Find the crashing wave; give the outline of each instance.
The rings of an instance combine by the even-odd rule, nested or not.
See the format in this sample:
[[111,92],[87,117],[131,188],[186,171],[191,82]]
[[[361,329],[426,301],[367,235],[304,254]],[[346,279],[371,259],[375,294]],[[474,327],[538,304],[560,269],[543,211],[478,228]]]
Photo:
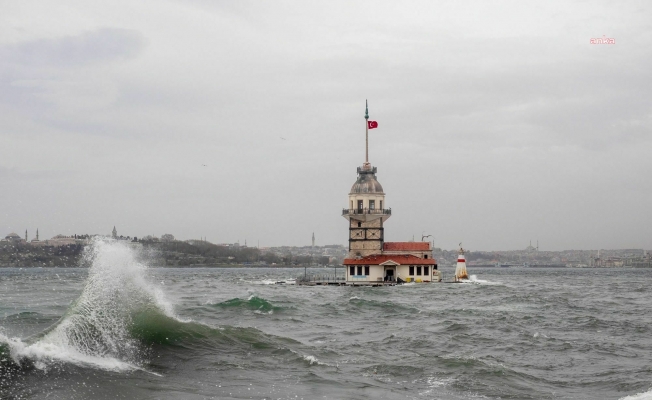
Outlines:
[[146,265],[137,261],[133,250],[126,244],[110,240],[96,240],[85,251],[83,260],[91,265],[85,286],[80,296],[54,325],[39,334],[23,340],[0,335],[0,353],[8,353],[10,360],[18,366],[26,365],[42,369],[53,363],[66,362],[112,370],[129,370],[138,369],[144,355],[139,336],[134,334],[144,316],[153,316],[160,319],[177,320],[172,308],[159,289],[148,282],[145,277]]

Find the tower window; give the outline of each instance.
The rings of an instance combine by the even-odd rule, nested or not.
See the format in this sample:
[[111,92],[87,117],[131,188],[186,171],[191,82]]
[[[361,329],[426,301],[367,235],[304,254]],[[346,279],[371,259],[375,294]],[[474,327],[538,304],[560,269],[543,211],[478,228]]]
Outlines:
[[359,227],[361,227],[361,222],[358,222],[357,225]]
[[416,271],[417,273],[415,274],[419,276],[422,275],[422,268],[421,266],[417,266],[417,271]]
[[354,266],[350,266],[349,275],[353,276],[354,274],[355,276],[355,268]]
[[363,208],[363,200],[358,200],[357,202],[358,206],[358,210],[362,210]]
[[429,268],[428,266],[424,266],[424,274],[425,276],[429,275]]
[[380,209],[383,209],[383,200],[381,200],[380,199],[379,204]]
[[375,209],[375,200],[369,200],[369,209],[371,210]]
[[414,266],[409,266],[409,275],[413,276],[414,274]]
[[370,275],[370,266],[366,265],[368,266],[365,266],[365,275],[368,275],[366,276]]
[[358,275],[363,275],[363,268],[362,266],[358,266],[357,269]]
[[428,255],[426,253],[424,256],[424,259],[428,259]]

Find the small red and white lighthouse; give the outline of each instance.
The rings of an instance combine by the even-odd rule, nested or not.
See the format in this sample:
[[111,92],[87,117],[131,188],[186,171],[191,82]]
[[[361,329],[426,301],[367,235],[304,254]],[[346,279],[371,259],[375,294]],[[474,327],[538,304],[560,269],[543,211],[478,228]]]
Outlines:
[[459,281],[463,279],[468,279],[468,276],[466,266],[466,262],[463,248],[461,246],[461,242],[460,244],[460,249],[458,253],[457,266],[456,265],[455,276],[455,282]]

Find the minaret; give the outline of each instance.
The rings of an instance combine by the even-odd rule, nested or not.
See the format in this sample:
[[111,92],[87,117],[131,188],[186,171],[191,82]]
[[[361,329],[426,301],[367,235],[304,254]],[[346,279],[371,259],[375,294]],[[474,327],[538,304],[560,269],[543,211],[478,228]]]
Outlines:
[[362,166],[357,168],[358,178],[350,190],[348,208],[343,209],[342,215],[349,221],[349,251],[348,258],[362,257],[383,252],[384,232],[383,224],[391,215],[391,209],[385,209],[385,194],[382,187],[376,178],[377,167],[372,167],[369,161],[368,140],[369,120],[368,106],[366,102],[365,113],[365,130],[366,134],[365,151],[365,161]]
[[312,236],[312,247],[314,250],[315,242],[315,235],[313,231]]
[[26,229],[25,234],[25,242],[29,241],[28,240],[28,233]]
[[115,225],[112,232],[112,236],[115,240],[117,237],[117,231]]
[[462,243],[460,243],[460,248],[458,253],[458,257],[457,264],[455,272],[455,281],[459,281],[462,279],[468,279],[468,276],[466,268],[465,254],[463,248],[461,247]]
[[39,232],[37,227],[36,236],[36,240],[39,241]]

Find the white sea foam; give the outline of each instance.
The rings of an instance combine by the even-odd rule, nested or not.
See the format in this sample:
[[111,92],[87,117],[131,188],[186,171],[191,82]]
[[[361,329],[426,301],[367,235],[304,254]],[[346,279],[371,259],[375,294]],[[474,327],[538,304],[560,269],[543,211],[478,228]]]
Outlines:
[[454,378],[445,378],[441,379],[434,377],[428,377],[427,381],[427,385],[431,388],[437,388],[441,387],[446,386],[454,382]]
[[304,355],[303,358],[304,360],[308,361],[311,365],[314,364],[319,364],[319,362],[317,358],[311,355]]
[[499,282],[496,282],[479,279],[478,280],[477,275],[471,275],[470,274],[469,279],[464,279],[459,282],[464,283],[470,284],[489,285],[500,285],[503,283]]
[[652,389],[650,389],[646,392],[644,392],[632,395],[627,396],[620,399],[621,400],[652,400]]
[[289,285],[293,285],[296,283],[295,279],[276,280],[264,279],[262,280],[250,282],[253,284],[262,285],[286,284]]
[[310,363],[310,365],[315,365],[313,364],[319,365],[323,365],[327,366],[329,365],[318,360],[315,356],[309,355],[304,355],[303,358],[306,361]]
[[113,357],[102,357],[81,353],[74,348],[61,346],[51,343],[39,341],[30,345],[23,343],[21,339],[17,338],[8,338],[0,333],[0,342],[5,343],[10,347],[10,355],[17,364],[21,364],[26,358],[32,360],[37,369],[47,370],[49,365],[56,362],[70,363],[82,366],[88,366],[106,370],[121,371],[126,371],[142,369],[136,365],[123,361]]
[[168,317],[175,318],[172,305],[166,301],[160,289],[150,284],[145,278],[146,266],[136,260],[134,251],[126,244],[111,240],[97,240],[85,250],[84,258],[91,263],[85,286],[80,296],[69,308],[64,316],[52,327],[44,333],[24,342],[20,339],[0,335],[0,340],[9,346],[11,358],[20,365],[27,358],[38,368],[46,368],[50,363],[61,362],[119,371],[139,369],[141,351],[138,340],[131,336],[130,330],[133,314],[153,312],[162,314]]
[[309,362],[310,366],[315,364],[320,365],[324,365],[328,366],[329,365],[318,360],[315,356],[311,355],[304,355],[292,349],[287,349],[291,352],[297,355],[302,357],[303,360]]

